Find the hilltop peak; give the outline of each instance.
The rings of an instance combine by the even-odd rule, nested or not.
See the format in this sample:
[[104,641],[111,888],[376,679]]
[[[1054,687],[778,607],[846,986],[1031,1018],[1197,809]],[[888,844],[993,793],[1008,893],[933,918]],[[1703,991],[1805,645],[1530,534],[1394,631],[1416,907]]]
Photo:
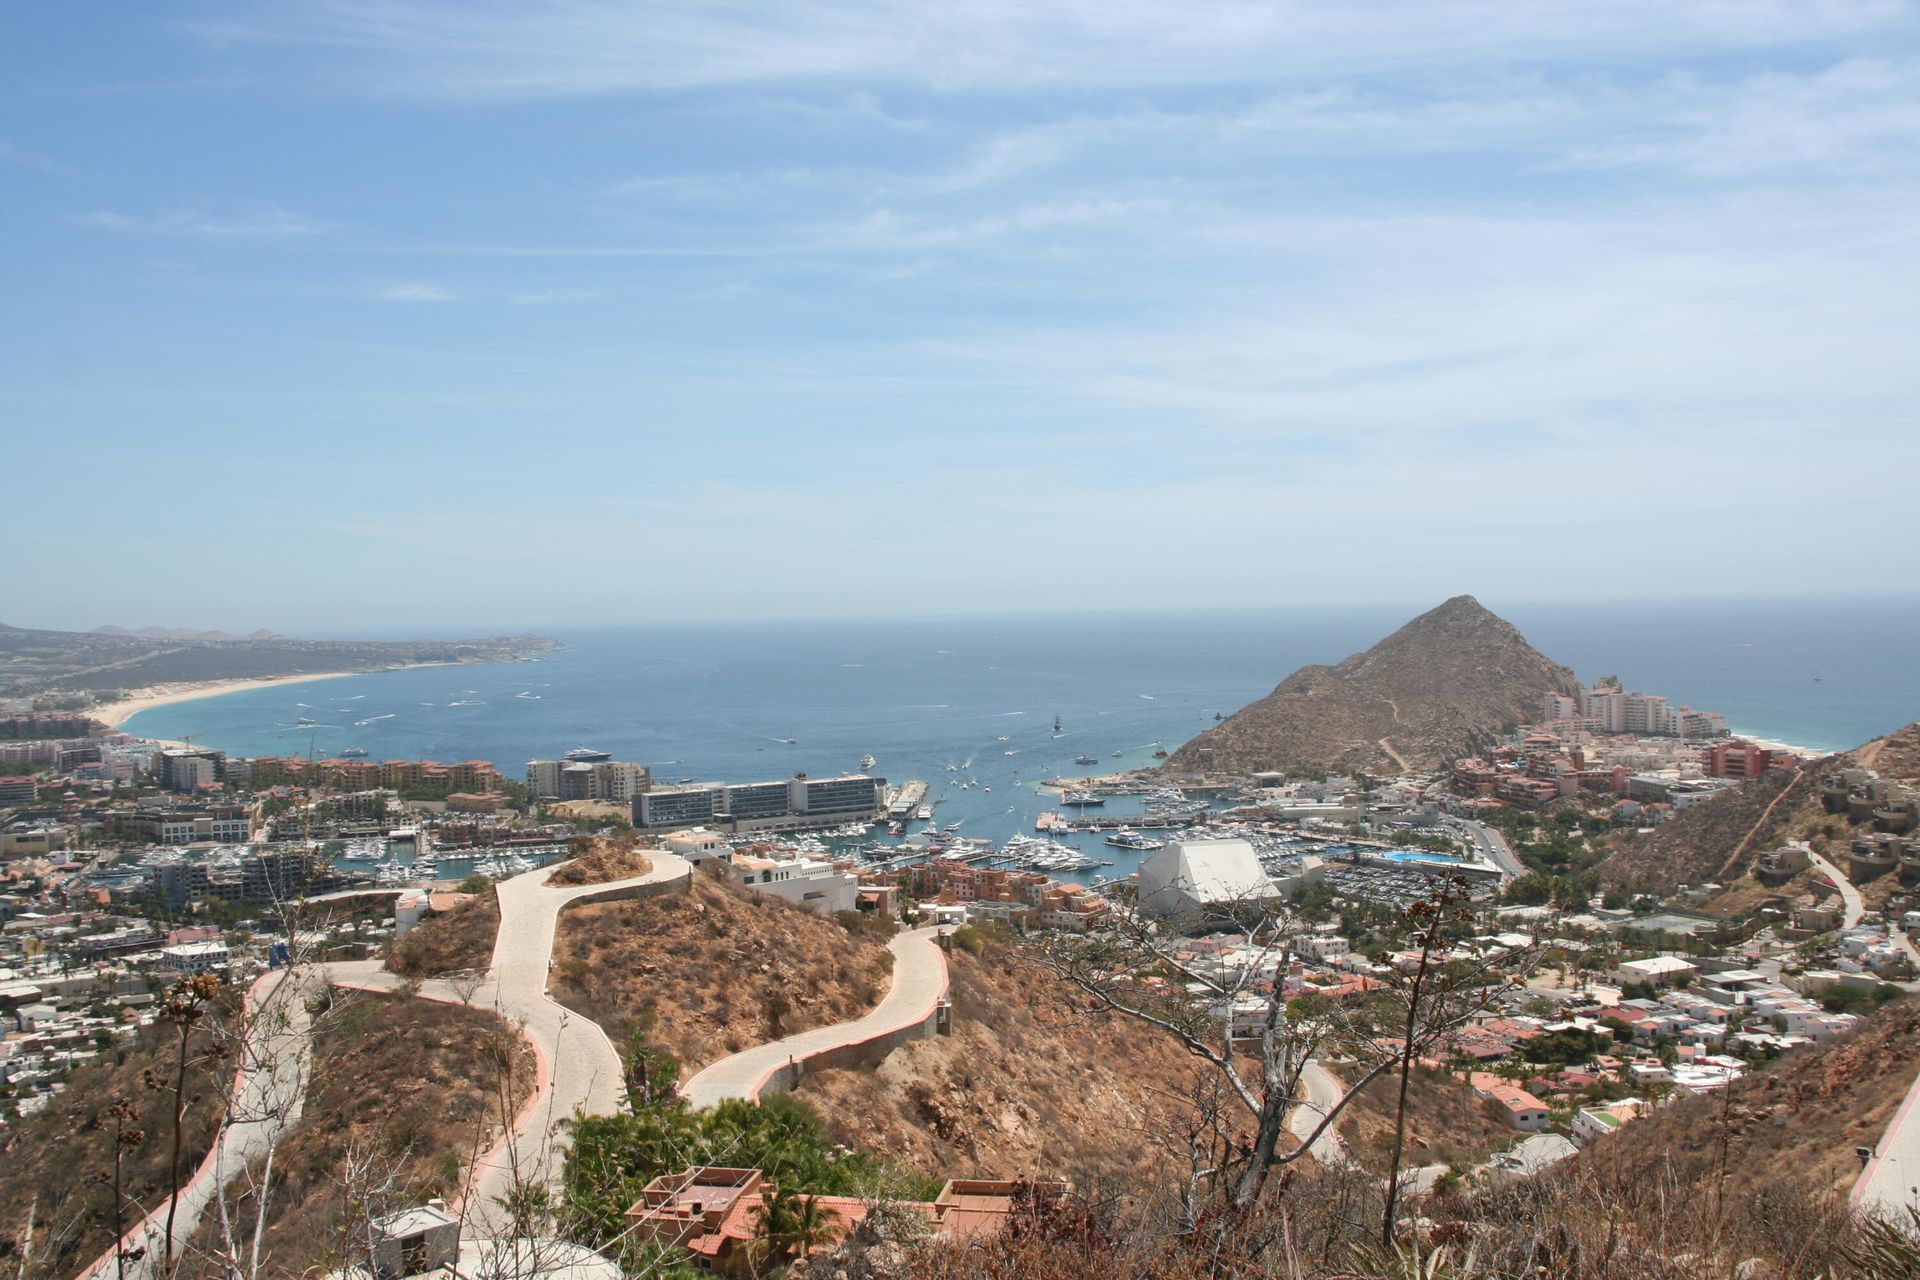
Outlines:
[[1393,773],[1430,770],[1491,744],[1497,737],[1534,716],[1543,693],[1577,691],[1575,674],[1536,651],[1513,625],[1463,593],[1418,616],[1375,645],[1332,666],[1316,665],[1297,670],[1268,695],[1188,743],[1169,762],[1176,769],[1223,771],[1300,768]]

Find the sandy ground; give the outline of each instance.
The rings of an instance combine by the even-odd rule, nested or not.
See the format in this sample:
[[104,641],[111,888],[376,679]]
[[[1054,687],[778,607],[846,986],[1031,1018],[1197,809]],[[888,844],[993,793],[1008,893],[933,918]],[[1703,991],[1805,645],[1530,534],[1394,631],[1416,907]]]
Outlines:
[[90,707],[88,714],[116,729],[134,714],[157,707],[240,691],[306,683],[366,672],[334,672],[270,678],[177,683],[158,685],[136,691],[127,700]]

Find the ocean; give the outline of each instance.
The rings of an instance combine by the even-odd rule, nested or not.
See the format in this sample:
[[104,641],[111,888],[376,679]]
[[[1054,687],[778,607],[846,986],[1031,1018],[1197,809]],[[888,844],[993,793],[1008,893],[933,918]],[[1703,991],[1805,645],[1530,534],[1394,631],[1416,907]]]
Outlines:
[[[1151,764],[1156,746],[1170,750],[1309,662],[1334,662],[1393,631],[1412,611],[1379,608],[1166,615],[712,624],[552,630],[567,648],[532,662],[411,669],[248,691],[156,708],[129,719],[127,732],[193,741],[240,755],[334,754],[351,745],[375,758],[486,759],[518,779],[528,759],[553,757],[581,744],[652,765],[657,780],[748,781],[851,771],[870,753],[879,776],[930,781],[938,821],[995,840],[1028,830],[1046,803],[1039,781]],[[1920,718],[1920,600],[1510,606],[1484,601],[1585,680],[1614,673],[1632,687],[1724,713],[1736,731],[1824,750],[1846,748]],[[1088,837],[1085,847],[1117,862],[1108,875],[1124,875],[1138,860]]]

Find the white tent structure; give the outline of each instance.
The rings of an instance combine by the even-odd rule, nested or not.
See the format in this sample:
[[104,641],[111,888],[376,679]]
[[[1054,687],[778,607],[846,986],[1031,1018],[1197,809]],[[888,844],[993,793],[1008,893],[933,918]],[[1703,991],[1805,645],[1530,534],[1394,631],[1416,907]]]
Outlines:
[[1137,873],[1139,906],[1144,913],[1183,923],[1192,923],[1210,912],[1223,911],[1235,904],[1259,902],[1277,896],[1279,891],[1264,870],[1252,845],[1243,839],[1195,840],[1172,842],[1145,861]]

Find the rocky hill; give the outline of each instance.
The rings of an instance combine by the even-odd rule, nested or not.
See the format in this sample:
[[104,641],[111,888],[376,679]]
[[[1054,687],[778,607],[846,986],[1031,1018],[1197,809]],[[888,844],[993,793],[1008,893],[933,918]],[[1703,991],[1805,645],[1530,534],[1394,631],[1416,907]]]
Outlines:
[[953,1034],[904,1045],[870,1071],[830,1069],[807,1074],[795,1095],[814,1104],[833,1138],[931,1175],[1064,1177],[1086,1188],[1112,1177],[1166,1177],[1164,1139],[1176,1130],[1196,1063],[1169,1035],[1112,1014],[1091,1014],[1069,1005],[1067,989],[1045,969],[1007,944],[982,938],[978,955],[956,946],[950,964]]
[[1190,741],[1171,757],[1167,766],[1175,771],[1206,772],[1300,769],[1393,773],[1431,770],[1492,744],[1500,735],[1538,716],[1541,696],[1550,690],[1571,694],[1579,688],[1573,672],[1538,653],[1513,626],[1463,594],[1418,617],[1376,645],[1333,666],[1311,665],[1294,672],[1271,693]]
[[1800,1049],[1738,1082],[1728,1097],[1714,1095],[1690,1098],[1659,1109],[1598,1142],[1580,1156],[1580,1162],[1598,1171],[1629,1172],[1668,1167],[1688,1182],[1716,1179],[1724,1159],[1727,1185],[1755,1198],[1780,1183],[1799,1193],[1846,1195],[1862,1170],[1854,1149],[1877,1144],[1913,1081],[1915,1039],[1920,1036],[1920,1001],[1910,997],[1889,1004],[1863,1020],[1853,1033],[1829,1043]]
[[1621,835],[1594,871],[1605,882],[1640,891],[1666,893],[1682,884],[1723,883],[1750,873],[1752,856],[1789,840],[1803,840],[1842,866],[1853,831],[1844,817],[1829,816],[1820,804],[1820,780],[1837,769],[1867,766],[1884,776],[1920,786],[1920,725],[1919,721],[1888,736],[1813,763],[1794,773],[1774,772],[1729,789],[1675,815],[1648,833]]
[[876,1005],[891,981],[892,961],[880,932],[855,913],[848,916],[860,930],[700,873],[686,894],[574,905],[563,912],[558,925],[551,992],[555,999],[599,1023],[617,1045],[626,1046],[636,1033],[683,1064],[683,1079],[717,1059],[771,1039],[856,1018]]

